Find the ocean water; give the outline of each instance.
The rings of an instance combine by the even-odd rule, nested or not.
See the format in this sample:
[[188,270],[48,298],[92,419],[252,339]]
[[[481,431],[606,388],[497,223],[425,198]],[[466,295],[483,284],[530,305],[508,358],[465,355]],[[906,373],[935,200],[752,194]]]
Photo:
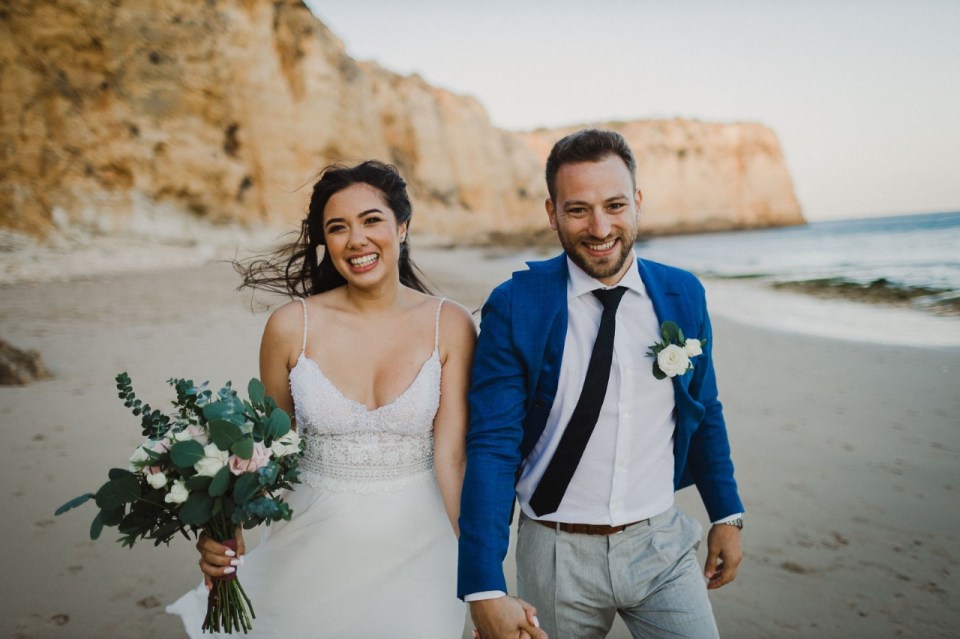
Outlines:
[[[960,347],[960,216],[959,212],[810,223],[801,227],[655,238],[638,243],[636,249],[639,256],[685,268],[703,276],[712,312],[744,323],[796,333],[805,333],[838,339],[931,348]],[[828,293],[828,299],[807,293]],[[901,292],[909,299],[896,299]],[[789,284],[776,290],[777,283]]]
[[878,284],[887,288],[928,289],[941,292],[941,298],[960,296],[960,212],[952,212],[810,223],[799,227],[654,238],[638,243],[637,252],[642,257],[679,266],[704,276],[726,278],[757,278],[773,282],[819,282],[825,286]]

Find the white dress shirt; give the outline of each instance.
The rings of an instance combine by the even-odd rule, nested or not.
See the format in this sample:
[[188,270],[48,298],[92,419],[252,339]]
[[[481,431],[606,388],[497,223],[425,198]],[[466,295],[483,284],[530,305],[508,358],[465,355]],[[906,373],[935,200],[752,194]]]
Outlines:
[[[567,289],[568,321],[557,393],[543,433],[524,462],[517,490],[522,510],[529,518],[572,523],[620,525],[652,517],[669,509],[674,503],[674,469],[673,438],[675,427],[673,384],[669,379],[657,380],[652,373],[652,357],[646,354],[651,345],[661,340],[658,320],[637,268],[630,268],[618,284],[627,288],[617,312],[613,359],[607,390],[598,421],[557,512],[537,518],[528,502],[554,454],[579,398],[602,316],[602,305],[592,291],[606,286],[591,277],[568,258],[569,275]],[[636,264],[636,257],[631,253],[630,262]]]

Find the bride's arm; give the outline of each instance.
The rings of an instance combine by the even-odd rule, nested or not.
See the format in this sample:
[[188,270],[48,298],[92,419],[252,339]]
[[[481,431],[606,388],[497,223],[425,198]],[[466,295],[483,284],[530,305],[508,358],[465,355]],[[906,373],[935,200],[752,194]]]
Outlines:
[[303,313],[300,301],[294,301],[279,308],[271,315],[265,327],[261,342],[259,357],[260,378],[265,388],[266,394],[274,399],[279,407],[293,417],[293,401],[289,384],[289,372],[296,363],[302,338]]
[[447,301],[442,308],[440,322],[440,353],[442,366],[440,406],[434,421],[434,460],[436,476],[446,511],[455,532],[459,535],[458,522],[461,492],[466,459],[465,452],[465,443],[468,421],[467,395],[470,379],[470,369],[476,341],[476,329],[471,317],[463,307]]

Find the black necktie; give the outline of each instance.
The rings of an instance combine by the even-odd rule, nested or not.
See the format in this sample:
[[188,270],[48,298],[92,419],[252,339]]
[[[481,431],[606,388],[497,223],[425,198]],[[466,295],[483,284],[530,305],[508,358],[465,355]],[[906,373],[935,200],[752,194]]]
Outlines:
[[569,483],[577,467],[598,419],[607,389],[612,362],[614,344],[616,311],[626,288],[621,286],[611,289],[600,289],[592,291],[604,307],[596,340],[594,344],[580,396],[556,451],[529,502],[530,506],[539,517],[557,511]]

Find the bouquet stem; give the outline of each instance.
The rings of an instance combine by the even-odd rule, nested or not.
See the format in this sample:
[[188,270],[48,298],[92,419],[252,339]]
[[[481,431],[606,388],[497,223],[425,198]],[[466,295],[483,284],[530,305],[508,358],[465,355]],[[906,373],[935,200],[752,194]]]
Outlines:
[[[237,578],[237,573],[214,578],[212,587],[209,594],[206,614],[201,631],[222,632],[230,633],[241,630],[246,635],[252,628],[252,619],[256,618],[252,603]],[[219,539],[215,532],[223,532],[207,529],[207,534],[233,550],[236,550],[236,539]]]

